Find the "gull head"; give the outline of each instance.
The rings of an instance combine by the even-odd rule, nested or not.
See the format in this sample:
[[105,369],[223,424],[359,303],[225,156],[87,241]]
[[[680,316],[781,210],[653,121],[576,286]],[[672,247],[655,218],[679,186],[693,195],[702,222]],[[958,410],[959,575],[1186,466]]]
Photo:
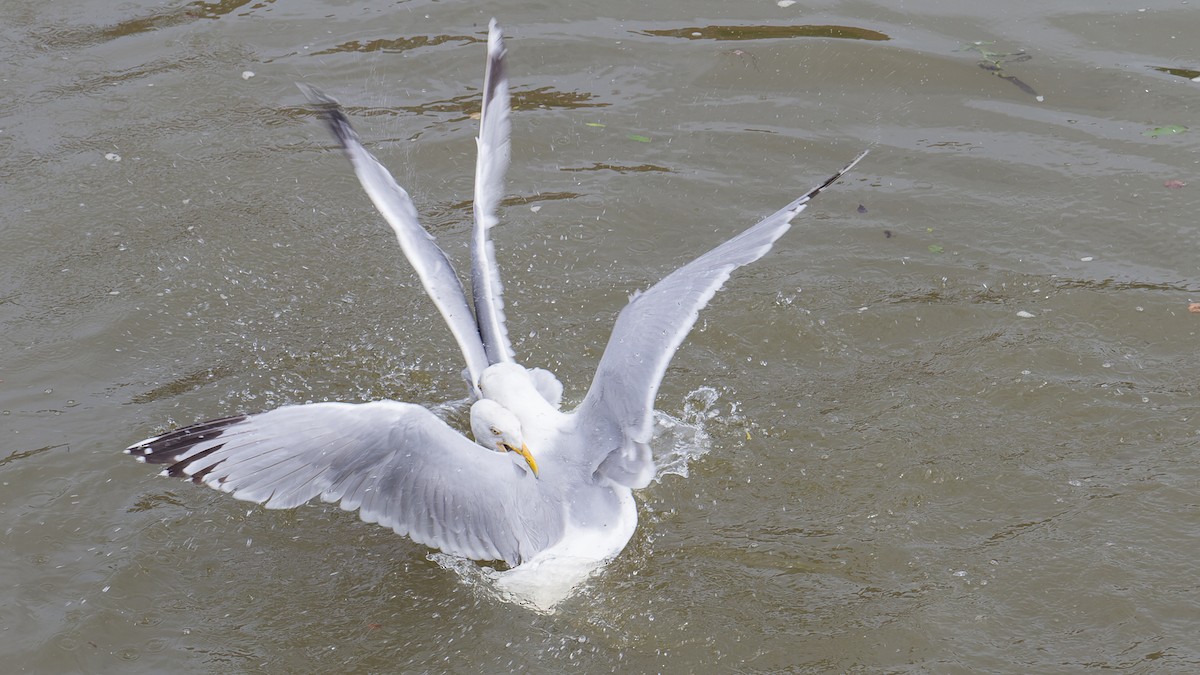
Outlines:
[[502,400],[508,396],[525,398],[536,390],[529,370],[518,364],[510,362],[501,362],[491,365],[485,369],[480,378],[478,385],[484,397],[494,400]]
[[562,385],[553,374],[540,368],[530,369],[512,362],[501,362],[489,366],[480,377],[478,387],[483,397],[498,402],[517,416],[527,430],[555,424],[552,420],[558,412],[562,397]]
[[487,399],[480,399],[471,406],[470,413],[471,427],[476,443],[490,450],[503,453],[511,452],[520,456],[536,478],[539,472],[537,464],[524,441],[520,423],[515,415],[497,402]]

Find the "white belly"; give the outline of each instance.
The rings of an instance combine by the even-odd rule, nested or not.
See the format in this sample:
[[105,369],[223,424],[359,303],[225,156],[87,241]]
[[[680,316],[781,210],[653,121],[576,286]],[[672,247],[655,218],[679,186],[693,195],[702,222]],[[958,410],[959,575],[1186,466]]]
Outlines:
[[559,543],[539,553],[528,561],[508,571],[495,573],[494,580],[497,590],[508,599],[543,612],[551,612],[554,606],[571,595],[578,587],[619,553],[632,537],[637,525],[637,505],[629,488],[619,487],[615,489],[620,501],[620,514],[603,527],[581,526],[568,520],[566,534]]

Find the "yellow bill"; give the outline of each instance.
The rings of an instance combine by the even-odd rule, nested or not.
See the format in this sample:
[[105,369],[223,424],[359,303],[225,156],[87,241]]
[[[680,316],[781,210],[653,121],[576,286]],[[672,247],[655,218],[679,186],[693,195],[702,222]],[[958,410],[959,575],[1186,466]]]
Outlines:
[[526,444],[523,443],[519,449],[507,444],[502,444],[502,447],[508,451],[517,453],[523,457],[537,478],[539,475],[539,470],[536,462]]

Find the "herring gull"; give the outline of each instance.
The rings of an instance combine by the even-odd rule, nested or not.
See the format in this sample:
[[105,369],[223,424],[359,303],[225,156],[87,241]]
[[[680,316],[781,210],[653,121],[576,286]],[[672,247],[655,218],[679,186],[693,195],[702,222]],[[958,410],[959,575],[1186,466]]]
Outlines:
[[464,356],[471,399],[471,440],[421,405],[387,400],[355,404],[331,402],[297,405],[199,423],[136,443],[125,450],[141,461],[167,465],[162,474],[186,478],[271,509],[292,509],[317,497],[444,553],[480,561],[504,561],[501,587],[545,610],[623,549],[636,529],[637,511],[632,491],[646,486],[656,473],[650,445],[655,397],[670,360],[705,306],[734,270],[764,256],[811,199],[840,178],[868,153],[864,152],[817,187],[633,297],[619,313],[587,394],[572,412],[561,411],[563,385],[551,372],[517,364],[507,333],[500,276],[490,239],[510,154],[510,108],[501,31],[493,19],[489,28],[473,209],[471,304],[445,253],[421,224],[410,196],[363,146],[337,102],[314,88],[301,85],[344,151],[369,197],[393,229],[403,251],[449,327]]

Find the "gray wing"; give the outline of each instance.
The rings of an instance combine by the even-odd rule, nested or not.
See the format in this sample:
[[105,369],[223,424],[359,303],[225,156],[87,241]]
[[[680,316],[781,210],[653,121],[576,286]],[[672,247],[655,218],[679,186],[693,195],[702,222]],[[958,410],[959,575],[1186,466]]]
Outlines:
[[505,71],[503,35],[496,21],[492,19],[489,26],[488,48],[477,150],[474,196],[474,226],[472,242],[472,287],[476,321],[490,363],[513,362],[513,352],[506,328],[501,281],[489,230],[498,223],[497,210],[504,188],[503,181],[510,157],[510,135],[511,131],[509,89]]
[[417,212],[407,192],[397,184],[390,172],[364,148],[337,101],[315,88],[302,84],[297,85],[319,109],[323,118],[347,155],[363,188],[394,231],[404,253],[420,279],[427,293],[436,305],[454,336],[465,358],[472,387],[477,396],[478,379],[488,364],[486,353],[460,281],[447,257],[431,235],[420,225]]
[[654,469],[648,444],[652,431],[653,405],[660,382],[673,355],[694,324],[700,312],[735,269],[761,258],[789,228],[791,220],[807,207],[809,201],[856,165],[866,154],[866,150],[835,175],[765,219],[675,271],[643,293],[636,294],[618,316],[590,388],[575,417],[581,429],[587,429],[605,442],[591,447],[598,453],[593,459],[597,471],[615,481],[633,487],[644,487],[652,477]]
[[323,403],[283,407],[266,413],[221,419],[185,428],[130,446],[126,452],[145,462],[168,465],[163,474],[187,478],[273,509],[293,508],[317,496],[348,511],[357,510],[364,521],[380,524],[423,544],[476,560],[502,560],[515,566],[562,538],[564,514],[538,491],[538,480],[503,454],[477,446],[421,406],[388,401],[361,404]]

